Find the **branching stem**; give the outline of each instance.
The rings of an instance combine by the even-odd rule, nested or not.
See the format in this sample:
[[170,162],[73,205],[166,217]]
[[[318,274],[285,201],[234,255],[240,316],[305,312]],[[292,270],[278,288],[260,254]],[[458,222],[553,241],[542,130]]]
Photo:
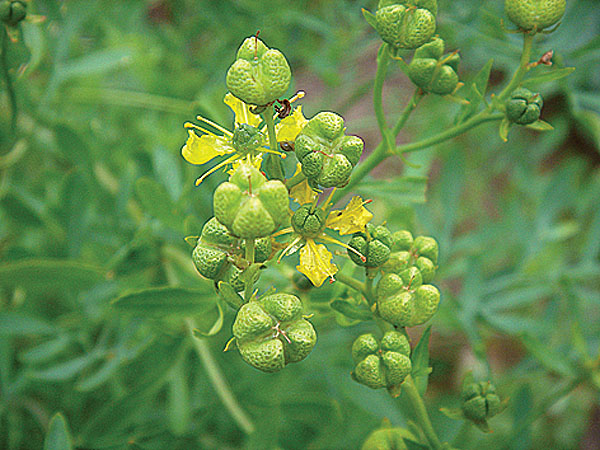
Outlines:
[[[283,166],[280,157],[274,154],[267,154],[266,163],[266,167],[270,177],[274,179],[284,180],[284,175]],[[262,116],[267,126],[267,130],[270,150],[276,152],[277,150],[277,141],[273,116],[273,111],[271,106],[262,114]]]
[[427,439],[431,447],[435,450],[441,450],[443,447],[433,427],[426,409],[422,398],[419,393],[411,375],[408,375],[403,384],[402,387],[406,393],[415,413],[416,420]]

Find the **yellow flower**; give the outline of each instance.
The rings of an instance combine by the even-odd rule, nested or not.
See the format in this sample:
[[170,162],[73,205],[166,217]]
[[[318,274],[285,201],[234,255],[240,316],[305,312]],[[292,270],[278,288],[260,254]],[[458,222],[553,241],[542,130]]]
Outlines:
[[[353,248],[330,236],[323,231],[318,236],[313,238],[294,233],[290,242],[280,255],[278,261],[287,254],[294,253],[301,242],[305,242],[300,251],[300,264],[295,268],[308,277],[315,287],[321,286],[326,278],[330,278],[332,283],[339,268],[331,261],[334,255],[323,245],[317,244],[315,240],[336,244],[356,253],[362,258],[366,258]],[[325,227],[338,231],[340,235],[348,234],[364,230],[365,226],[374,216],[363,206],[371,201],[364,201],[358,196],[352,198],[348,205],[342,211],[332,211],[328,216]],[[291,227],[274,234],[279,235],[295,232]],[[323,211],[328,208],[334,189],[322,207]]]
[[[234,114],[234,120],[236,131],[233,132],[201,116],[196,116],[198,120],[218,130],[223,135],[218,135],[207,129],[195,124],[188,122],[183,125],[188,131],[188,138],[181,151],[185,160],[193,164],[200,165],[204,164],[219,156],[231,155],[196,180],[196,185],[200,184],[206,177],[218,170],[243,158],[247,158],[255,166],[260,167],[261,153],[274,153],[285,159],[286,155],[276,150],[265,147],[267,126],[263,126],[259,131],[257,128],[261,122],[261,117],[250,112],[250,106],[235,97],[231,93],[227,93],[224,98],[224,103],[230,107]],[[301,107],[297,107],[291,115],[281,120],[276,126],[277,141],[294,140],[307,121],[302,114]],[[245,133],[244,138],[250,140],[250,144],[237,144],[235,133],[242,129]],[[303,97],[305,92],[300,91],[289,101],[292,102]],[[202,133],[199,137],[198,132]]]

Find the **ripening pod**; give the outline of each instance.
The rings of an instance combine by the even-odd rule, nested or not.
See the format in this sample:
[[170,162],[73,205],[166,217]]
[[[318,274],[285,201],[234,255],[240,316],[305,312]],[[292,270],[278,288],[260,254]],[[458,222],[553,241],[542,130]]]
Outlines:
[[199,273],[204,277],[215,280],[223,273],[228,263],[228,259],[229,253],[233,252],[238,244],[238,238],[232,235],[226,227],[220,223],[213,216],[203,227],[202,232],[192,253],[192,259]]
[[373,334],[365,334],[358,337],[352,345],[352,356],[355,364],[355,368],[351,375],[354,380],[373,389],[386,388],[398,393],[397,388],[405,379],[412,369],[412,365],[409,357],[410,353],[410,345],[405,335],[396,331],[387,331],[379,343]]
[[399,274],[403,271],[412,266],[418,268],[421,273],[423,283],[430,283],[433,279],[435,275],[439,252],[437,241],[432,237],[419,236],[414,239],[411,233],[405,230],[396,232],[392,236],[392,252],[387,262],[382,266],[382,270],[387,273],[394,273]]
[[540,31],[557,23],[562,17],[566,8],[566,0],[505,0],[505,10],[510,20],[521,29],[527,31],[535,30]]
[[306,238],[314,239],[322,233],[326,225],[327,213],[321,209],[316,209],[312,211],[312,204],[306,204],[299,207],[292,216],[291,220],[291,224],[295,232]]
[[226,78],[227,87],[232,94],[247,104],[258,105],[266,105],[284,95],[288,88],[291,77],[291,71],[285,56],[278,50],[268,48],[258,37],[252,36],[245,39],[238,51],[236,60],[228,70]]
[[241,163],[227,182],[220,184],[214,192],[213,203],[215,217],[223,224],[236,236],[246,239],[262,238],[271,235],[281,224],[286,219],[289,202],[288,192],[284,184],[278,180],[269,180],[257,169],[249,163]]
[[4,0],[0,0],[0,20],[8,26],[10,27],[14,27],[20,22],[26,18],[27,12],[27,6],[24,1]]
[[456,88],[459,81],[457,73],[458,64],[460,60],[458,53],[452,53],[447,55],[443,55],[444,49],[444,41],[436,37],[416,50],[413,58],[408,68],[408,74],[412,82],[426,92],[441,95],[447,95],[452,93]]
[[280,293],[269,295],[257,300],[252,300],[242,306],[238,312],[233,325],[233,333],[236,340],[237,346],[244,361],[256,368],[265,372],[275,372],[284,368],[287,364],[300,361],[307,357],[315,345],[317,338],[316,333],[311,323],[303,316],[301,300],[293,295]]
[[377,310],[381,318],[397,326],[410,327],[422,324],[429,320],[437,311],[440,299],[440,293],[435,286],[428,284],[423,285],[420,271],[414,265],[399,274],[388,273],[379,280],[376,290],[377,302]]
[[363,260],[354,252],[348,249],[348,254],[354,263],[360,266],[373,268],[378,267],[385,263],[388,259],[390,255],[392,244],[392,235],[386,227],[382,225],[376,227],[371,224],[366,224],[366,233],[360,232],[355,233],[347,245],[357,251],[367,259]]
[[265,142],[265,137],[261,131],[251,125],[240,123],[242,124],[237,125],[233,133],[232,140],[232,145],[240,155],[254,154]]
[[436,26],[437,0],[380,0],[376,14],[376,29],[383,41],[389,44],[395,49],[414,49],[424,44],[429,41],[435,32]]
[[513,91],[506,103],[506,115],[510,122],[516,123],[522,125],[527,125],[535,122],[539,119],[543,105],[543,101],[541,95],[538,93],[533,93],[525,88],[519,88]]
[[358,163],[363,151],[364,144],[361,138],[357,136],[345,136],[344,119],[340,116],[332,112],[321,112],[310,119],[295,140],[295,153],[302,166],[302,171],[307,178],[309,183],[313,187],[321,186],[326,188],[333,187],[342,187],[347,184],[353,168]]
[[465,385],[461,394],[461,409],[465,417],[476,422],[481,422],[494,416],[500,412],[502,408],[502,403],[499,397],[496,393],[495,388],[489,381],[484,382],[470,383]]

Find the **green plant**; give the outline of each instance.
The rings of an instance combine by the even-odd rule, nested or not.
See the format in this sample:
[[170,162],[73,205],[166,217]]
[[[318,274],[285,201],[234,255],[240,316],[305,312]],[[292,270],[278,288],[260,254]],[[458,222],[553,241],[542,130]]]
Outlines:
[[[49,16],[49,26],[3,22],[2,105],[0,143],[0,446],[12,449],[39,448],[44,436],[46,448],[359,448],[514,448],[574,448],[582,438],[598,384],[597,332],[598,228],[598,176],[591,162],[571,147],[556,157],[552,150],[575,132],[595,137],[593,79],[565,66],[589,67],[598,43],[562,30],[576,23],[571,13],[550,37],[544,35],[562,17],[561,6],[536,20],[549,2],[507,2],[507,15],[519,28],[519,36],[507,37],[495,12],[501,1],[476,10],[471,3],[401,2],[379,2],[376,14],[362,13],[378,33],[361,33],[356,3],[297,2],[276,9],[271,2],[210,3],[164,11],[168,2],[110,5],[100,1],[60,6],[42,0],[26,5]],[[186,122],[187,140],[180,152],[190,164],[210,166],[192,187],[198,169],[176,157],[183,137],[172,129],[198,111],[198,125]],[[361,86],[351,82],[373,59],[369,49],[378,40],[376,78]],[[372,87],[375,114],[345,114]],[[250,35],[234,55],[241,34],[259,28],[263,37],[290,57]],[[493,354],[499,339],[521,352],[510,358]],[[316,72],[327,84],[322,96],[302,74]],[[471,367],[478,377],[468,380],[461,394],[456,375]],[[516,38],[524,40],[520,64],[513,69]],[[396,105],[409,85],[413,94],[402,111]],[[525,4],[529,16],[512,19]]]

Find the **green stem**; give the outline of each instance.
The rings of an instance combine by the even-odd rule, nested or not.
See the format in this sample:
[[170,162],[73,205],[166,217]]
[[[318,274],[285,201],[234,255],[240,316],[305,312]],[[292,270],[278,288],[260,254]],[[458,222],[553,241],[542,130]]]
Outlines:
[[427,439],[431,447],[435,450],[441,450],[443,447],[432,425],[423,401],[419,393],[411,375],[409,374],[402,385],[414,410],[417,422]]
[[[254,263],[255,259],[255,239],[245,239],[245,258],[250,265]],[[244,298],[248,303],[252,295],[253,289],[253,283],[251,281],[245,284],[244,294]]]
[[[266,167],[270,176],[275,179],[284,180],[284,173],[281,159],[276,155],[268,153],[266,161]],[[277,151],[277,141],[273,116],[273,112],[270,106],[262,115],[263,118],[267,126],[267,130],[270,150]]]
[[367,297],[367,292],[364,283],[361,282],[352,277],[346,275],[338,271],[335,276],[336,280],[358,291]]
[[373,278],[372,278],[368,276],[366,278],[366,286],[367,298],[371,306],[375,301],[375,297],[373,287]]
[[243,432],[247,434],[251,434],[255,431],[255,427],[251,419],[241,407],[234,396],[228,383],[217,364],[205,340],[197,338],[193,336],[193,331],[196,326],[193,319],[189,318],[185,320],[195,349],[206,370],[210,382],[225,407],[233,419]]
[[287,179],[285,183],[288,190],[290,190],[294,187],[306,180],[306,177],[303,172],[299,172],[299,173],[291,178]]
[[377,68],[374,82],[373,93],[373,105],[375,114],[382,138],[388,150],[391,150],[394,146],[386,120],[383,105],[383,86],[390,60],[389,54],[387,50],[387,44],[383,43],[380,48],[377,57]]
[[396,137],[402,129],[413,111],[424,96],[424,92],[419,88],[417,88],[405,108],[401,114],[394,127],[392,132],[394,137]]
[[498,96],[497,101],[502,103],[508,97],[521,82],[524,76],[529,69],[533,41],[535,34],[526,33],[524,34],[523,47],[519,67],[515,72],[511,80]]
[[504,117],[504,113],[490,113],[487,109],[482,111],[463,123],[448,129],[443,132],[431,137],[418,141],[395,147],[394,154],[401,154],[423,149],[430,147],[455,137],[477,126],[486,122],[500,120]]
[[0,26],[2,35],[1,40],[0,63],[2,74],[6,84],[9,100],[11,111],[11,122],[10,126],[11,134],[14,136],[16,132],[16,126],[18,110],[16,95],[9,72],[7,58],[9,38],[7,32],[3,26]]

